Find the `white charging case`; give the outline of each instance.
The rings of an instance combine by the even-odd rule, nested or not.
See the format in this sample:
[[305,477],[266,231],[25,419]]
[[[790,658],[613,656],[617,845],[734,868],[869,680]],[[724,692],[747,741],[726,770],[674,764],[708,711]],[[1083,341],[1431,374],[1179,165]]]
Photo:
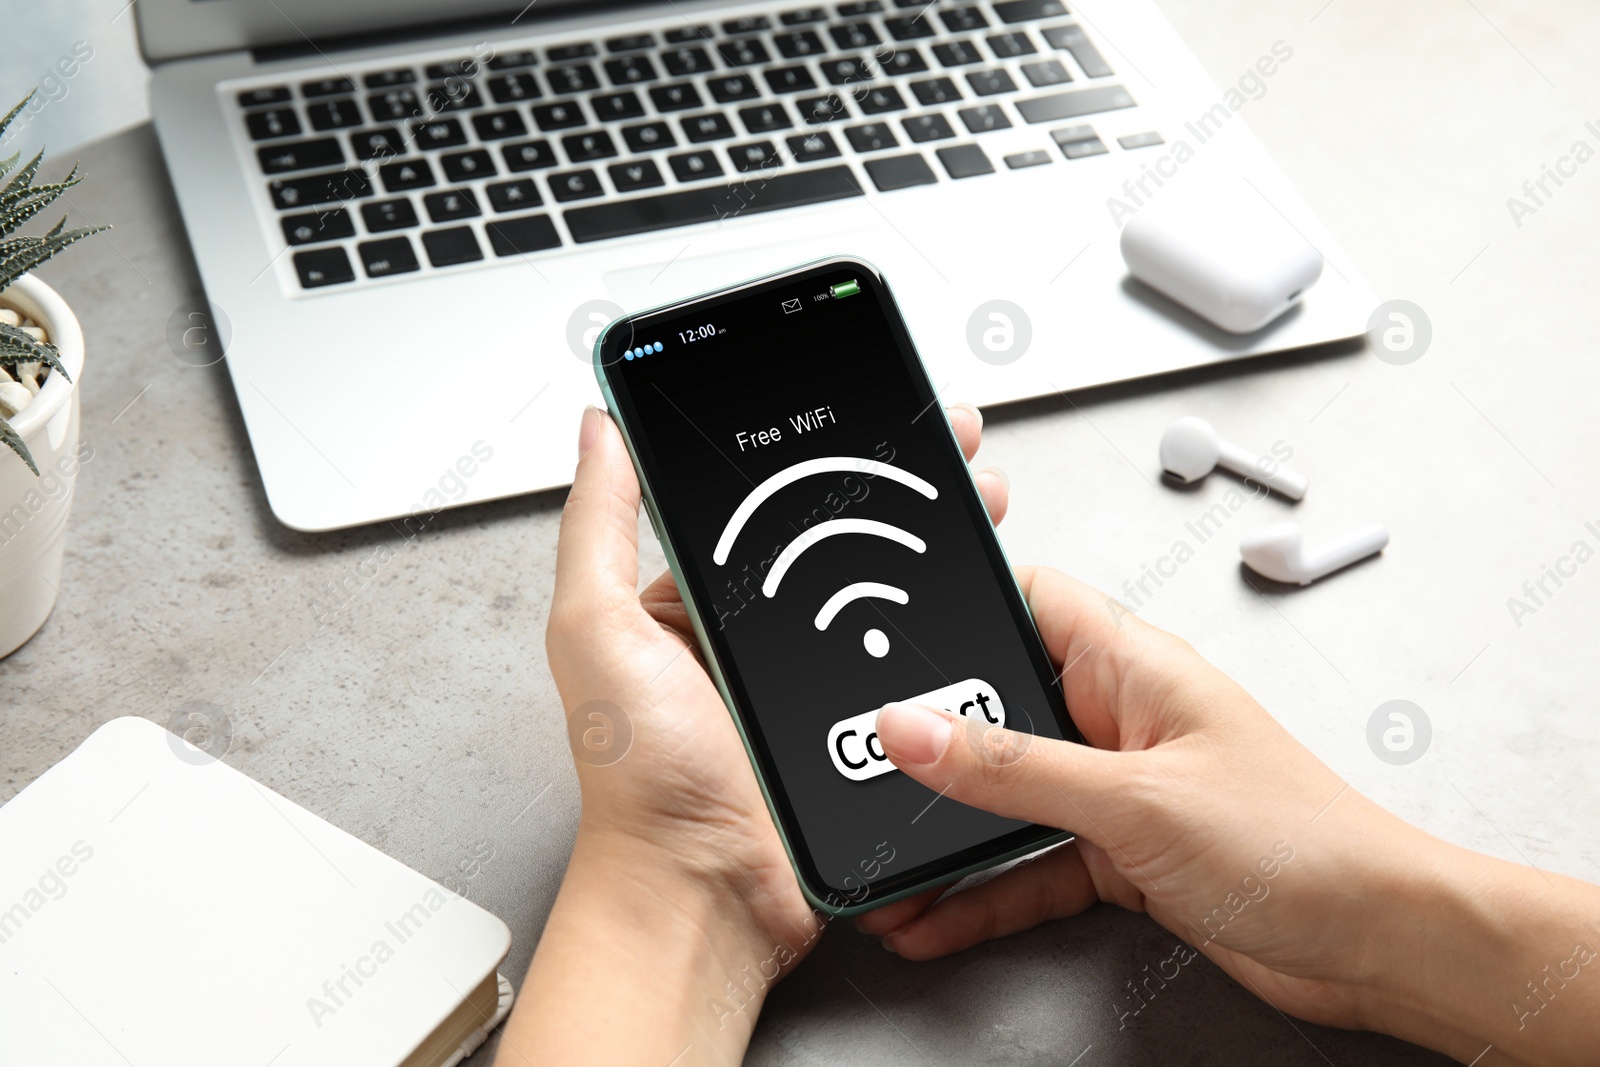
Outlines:
[[1323,258],[1254,188],[1238,177],[1211,183],[1169,187],[1157,193],[1124,227],[1119,247],[1132,276],[1229,333],[1242,334],[1258,331],[1297,304],[1322,274]]

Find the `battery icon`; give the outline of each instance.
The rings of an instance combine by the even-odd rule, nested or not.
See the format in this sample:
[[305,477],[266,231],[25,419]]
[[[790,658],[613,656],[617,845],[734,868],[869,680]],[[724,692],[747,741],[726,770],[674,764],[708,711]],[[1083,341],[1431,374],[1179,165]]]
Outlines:
[[829,289],[829,295],[835,299],[841,299],[856,295],[861,291],[857,280],[852,280],[832,285]]

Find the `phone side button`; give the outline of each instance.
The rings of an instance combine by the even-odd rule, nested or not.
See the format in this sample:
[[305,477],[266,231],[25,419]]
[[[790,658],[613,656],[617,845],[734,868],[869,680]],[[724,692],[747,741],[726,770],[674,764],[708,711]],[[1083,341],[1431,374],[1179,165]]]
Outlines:
[[644,497],[643,502],[644,508],[656,537],[659,542],[664,542],[661,523],[649,499]]

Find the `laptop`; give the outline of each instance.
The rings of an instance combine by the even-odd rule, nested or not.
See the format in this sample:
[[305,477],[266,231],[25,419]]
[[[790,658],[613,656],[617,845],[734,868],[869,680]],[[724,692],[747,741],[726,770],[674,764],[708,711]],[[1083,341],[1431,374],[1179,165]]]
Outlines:
[[[1360,335],[1376,299],[1355,268],[1246,127],[1251,104],[1296,73],[1292,46],[1272,42],[1234,84],[1216,85],[1149,0],[771,0],[672,0],[621,4],[579,0],[144,0],[136,8],[143,51],[153,68],[153,117],[269,503],[284,525],[311,532],[415,515],[568,484],[575,461],[579,410],[600,400],[590,365],[592,339],[612,317],[838,253],[868,258],[890,281],[943,398],[990,405]],[[1292,312],[1256,335],[1224,335],[1130,281],[1117,249],[1120,226],[1174,186],[1206,180],[1246,181],[1326,257],[1324,276]]]

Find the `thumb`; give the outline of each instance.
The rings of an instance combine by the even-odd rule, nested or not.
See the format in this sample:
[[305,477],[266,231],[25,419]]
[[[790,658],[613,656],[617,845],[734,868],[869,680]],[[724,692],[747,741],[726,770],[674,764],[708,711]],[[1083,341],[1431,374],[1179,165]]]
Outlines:
[[1004,816],[1072,831],[1097,845],[1112,847],[1096,824],[1112,825],[1119,821],[1117,805],[1128,787],[1124,755],[1069,742],[1005,729],[917,704],[887,704],[878,714],[876,728],[881,747],[895,766],[922,784],[959,802]]
[[619,431],[606,413],[592,407],[585,410],[580,431],[580,458],[560,523],[555,584],[551,611],[553,618],[586,618],[602,608],[634,599],[638,572],[637,528],[641,488]]

